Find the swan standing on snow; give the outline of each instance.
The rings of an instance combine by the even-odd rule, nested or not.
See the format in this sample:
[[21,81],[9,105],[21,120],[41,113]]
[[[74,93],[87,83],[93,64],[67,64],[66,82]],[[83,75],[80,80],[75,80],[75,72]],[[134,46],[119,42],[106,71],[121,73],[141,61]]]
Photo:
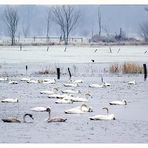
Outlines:
[[128,84],[131,85],[135,85],[136,83],[134,79],[133,81],[129,81]]
[[49,117],[47,121],[48,123],[53,122],[64,122],[68,119],[60,117],[55,117],[51,118],[51,109],[49,107],[47,110],[48,114],[49,112]]
[[[20,120],[15,117],[9,117],[6,119],[2,119],[3,122],[12,123],[21,123],[21,121],[22,120]],[[27,123],[26,118],[26,116],[29,116],[33,121],[34,119],[32,114],[28,114],[28,113],[23,116],[23,121],[22,122]]]
[[40,112],[45,112],[50,108],[48,107],[33,107],[35,108],[31,108],[31,111]]
[[112,105],[127,105],[127,101],[125,100],[121,100],[123,101],[113,101],[108,104]]
[[16,98],[14,99],[10,98],[8,98],[0,101],[3,103],[18,103],[20,101]]
[[40,94],[46,94],[50,95],[55,94],[58,90],[58,88],[53,88],[52,91],[47,91],[49,90],[45,91],[40,91]]
[[92,117],[90,117],[90,120],[115,120],[115,118],[114,114],[109,114],[109,111],[107,107],[105,107],[101,109],[105,109],[107,111],[107,115],[96,115]]
[[81,104],[83,105],[70,109],[69,109],[65,111],[63,111],[67,114],[80,114],[88,112],[93,112],[92,107],[87,106],[86,104]]

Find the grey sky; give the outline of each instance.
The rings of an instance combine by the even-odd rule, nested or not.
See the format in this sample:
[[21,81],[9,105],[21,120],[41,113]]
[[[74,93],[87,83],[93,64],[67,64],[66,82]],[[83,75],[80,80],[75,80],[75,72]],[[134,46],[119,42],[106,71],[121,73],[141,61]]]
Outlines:
[[[102,17],[102,24],[103,28],[107,28],[108,32],[111,33],[119,32],[120,26],[125,31],[128,36],[133,34],[137,35],[139,31],[139,24],[148,21],[148,12],[144,11],[144,7],[148,7],[148,6],[144,5],[99,5],[101,6],[95,5],[75,5],[76,8],[80,10],[81,14],[81,18],[78,25],[75,31],[73,31],[72,35],[77,36],[90,36],[93,30],[93,34],[98,33],[97,14],[97,8],[99,7],[101,11]],[[45,5],[24,5],[20,6],[18,5],[13,7],[17,7],[20,19],[19,24],[19,26],[17,34],[23,35],[22,34],[22,27],[24,24],[24,26],[28,24],[30,27],[30,36],[45,36],[46,28],[46,21],[47,11],[50,6]],[[0,7],[0,18],[1,16],[0,23],[0,35],[2,36],[6,34],[5,27],[2,18],[3,11],[6,6],[2,5]],[[51,24],[50,33],[53,37],[53,35],[60,35],[60,32],[58,26],[56,26],[52,21]]]

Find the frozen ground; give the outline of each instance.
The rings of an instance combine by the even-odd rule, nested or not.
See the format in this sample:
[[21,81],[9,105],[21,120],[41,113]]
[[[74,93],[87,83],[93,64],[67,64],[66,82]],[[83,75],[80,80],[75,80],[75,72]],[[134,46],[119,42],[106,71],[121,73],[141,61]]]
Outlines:
[[[4,47],[0,47],[0,75],[7,76],[11,79],[16,80],[20,80],[20,78],[25,77],[25,65],[27,64],[29,68],[28,71],[28,76],[34,79],[52,78],[56,78],[56,75],[37,75],[36,72],[49,65],[54,67],[61,67],[65,74],[68,66],[70,67],[74,76],[73,79],[83,79],[84,83],[77,88],[84,94],[89,91],[94,98],[90,98],[87,104],[93,107],[94,112],[81,115],[70,115],[64,114],[64,110],[80,105],[81,103],[68,104],[62,105],[54,103],[56,99],[50,99],[45,95],[41,95],[39,91],[53,88],[53,87],[58,86],[61,90],[66,89],[63,85],[64,82],[68,81],[68,74],[62,75],[61,79],[57,81],[56,85],[38,84],[29,84],[19,81],[19,84],[15,85],[11,85],[6,82],[0,82],[0,99],[11,97],[18,97],[21,102],[14,104],[4,104],[0,103],[0,118],[5,118],[9,116],[16,116],[21,119],[24,113],[32,113],[35,119],[33,123],[10,124],[0,121],[0,142],[3,143],[148,143],[148,118],[147,114],[148,110],[148,90],[147,92],[148,85],[147,81],[143,81],[143,75],[136,75],[110,74],[107,70],[110,63],[130,61],[143,64],[143,62],[148,63],[148,53],[144,54],[144,53],[148,46],[112,47],[114,53],[109,53],[109,47],[99,47],[97,52],[93,53],[96,48],[68,47],[67,52],[63,52],[65,47],[58,48],[53,46],[47,53],[46,47],[30,47],[32,48],[25,47],[23,51],[20,52],[18,48],[13,49]],[[30,108],[37,106],[50,106],[52,110],[52,116],[62,116],[67,118],[66,123],[48,123],[44,120],[48,117],[48,113],[39,113],[31,112]],[[104,114],[104,112],[101,108],[106,106],[109,107],[110,113],[114,113],[116,120],[112,121],[90,121],[88,117],[98,114]],[[103,75],[104,80],[112,84],[111,87],[105,88],[88,88],[89,84],[96,83],[101,83],[100,76]],[[113,100],[117,100],[126,99],[129,105],[125,106],[109,106],[109,102]],[[135,79],[137,83],[136,85],[128,86],[127,82]],[[91,63],[90,59],[94,59],[96,63]],[[120,47],[121,49],[119,53],[116,52]]]

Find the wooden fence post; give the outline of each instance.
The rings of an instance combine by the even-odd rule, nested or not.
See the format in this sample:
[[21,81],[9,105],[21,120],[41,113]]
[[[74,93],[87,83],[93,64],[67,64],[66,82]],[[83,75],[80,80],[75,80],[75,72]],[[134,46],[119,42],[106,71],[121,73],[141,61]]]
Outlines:
[[27,76],[28,65],[26,65],[26,74]]
[[146,64],[143,64],[144,72],[144,81],[146,81],[147,77],[147,69]]
[[60,68],[57,68],[57,79],[60,79]]
[[71,75],[72,77],[69,66],[68,68],[68,71],[70,79],[71,79]]

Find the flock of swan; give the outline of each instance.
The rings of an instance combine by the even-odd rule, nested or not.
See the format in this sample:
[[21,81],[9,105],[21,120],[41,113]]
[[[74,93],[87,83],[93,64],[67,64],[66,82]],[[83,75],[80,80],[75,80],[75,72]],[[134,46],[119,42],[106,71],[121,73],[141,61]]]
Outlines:
[[[80,97],[81,91],[74,88],[80,87],[81,83],[83,83],[83,80],[71,80],[68,82],[63,84],[63,86],[68,88],[72,88],[73,89],[69,89],[61,90],[61,93],[59,93],[59,88],[56,87],[51,90],[41,90],[40,93],[42,95],[47,95],[48,98],[56,99],[55,104],[71,104],[75,102],[79,102],[82,103],[81,105],[64,111],[65,114],[82,114],[86,113],[93,112],[93,108],[85,103],[89,102],[88,101],[90,96],[92,99],[92,95],[89,93],[87,93],[83,96],[85,97]],[[38,106],[39,107],[34,107],[30,109],[31,111],[36,112],[46,112],[48,113],[48,117],[47,122],[64,122],[68,119],[61,117],[51,117],[51,109],[50,107],[46,107]],[[116,119],[114,115],[109,113],[109,109],[106,107],[101,108],[104,110],[106,110],[106,114],[99,114],[88,118],[91,120],[114,120]],[[56,80],[54,79],[35,80],[28,78],[23,78],[19,80],[28,83],[36,83],[34,84],[41,83],[52,84],[56,84]],[[18,119],[15,117],[9,117],[5,119],[2,119],[3,122],[13,123],[17,123],[26,122],[26,119],[25,121],[26,116],[30,117],[32,120],[34,119],[32,114],[28,114],[28,113],[23,116],[23,120],[22,121]],[[89,87],[94,88],[104,88],[109,87],[112,85],[110,83],[102,82],[102,84],[90,84]],[[1,103],[19,103],[19,99],[15,98],[8,98],[1,100]],[[125,100],[117,100],[109,102],[109,105],[127,105],[127,101]],[[0,78],[0,82],[7,82],[10,84],[17,84],[20,82],[18,81],[14,81],[10,80],[7,78]],[[134,85],[136,84],[135,80],[127,82],[130,85]]]

